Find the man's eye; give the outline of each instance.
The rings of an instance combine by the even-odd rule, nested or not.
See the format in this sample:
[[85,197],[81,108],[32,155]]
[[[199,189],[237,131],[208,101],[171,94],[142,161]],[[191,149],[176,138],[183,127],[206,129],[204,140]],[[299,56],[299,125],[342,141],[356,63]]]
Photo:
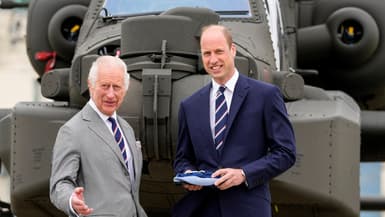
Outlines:
[[220,50],[216,51],[216,54],[223,54],[225,52],[223,50]]
[[120,86],[113,86],[113,89],[116,91],[118,91],[122,89],[122,87]]

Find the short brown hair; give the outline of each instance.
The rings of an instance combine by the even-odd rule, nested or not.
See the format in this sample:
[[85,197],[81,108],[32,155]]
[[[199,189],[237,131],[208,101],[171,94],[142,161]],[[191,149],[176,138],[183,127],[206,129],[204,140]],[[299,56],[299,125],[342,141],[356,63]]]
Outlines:
[[203,27],[202,26],[201,33],[201,37],[203,33],[207,30],[211,28],[216,28],[220,29],[225,38],[228,43],[228,44],[230,48],[233,42],[232,36],[228,28],[224,26],[216,24],[209,24],[211,25],[207,25]]

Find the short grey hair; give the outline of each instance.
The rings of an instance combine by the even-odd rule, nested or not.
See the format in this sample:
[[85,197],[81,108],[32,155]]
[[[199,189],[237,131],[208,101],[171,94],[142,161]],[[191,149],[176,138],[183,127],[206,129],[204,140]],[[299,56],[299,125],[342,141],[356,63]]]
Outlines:
[[127,67],[124,61],[118,57],[112,56],[100,56],[93,62],[88,75],[88,79],[90,83],[93,87],[95,86],[99,70],[99,65],[107,63],[112,64],[119,66],[121,66],[124,70],[124,82],[125,90],[127,91],[129,84],[130,75],[127,72]]

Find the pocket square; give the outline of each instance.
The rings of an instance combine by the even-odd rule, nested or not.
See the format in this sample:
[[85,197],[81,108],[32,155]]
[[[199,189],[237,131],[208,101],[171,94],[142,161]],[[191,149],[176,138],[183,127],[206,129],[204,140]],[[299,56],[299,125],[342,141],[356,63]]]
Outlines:
[[212,173],[211,172],[201,171],[190,171],[192,172],[184,173],[177,173],[175,177],[173,179],[174,183],[178,184],[185,183],[202,186],[209,186],[214,185],[215,181],[219,179],[217,178],[213,178],[211,177]]

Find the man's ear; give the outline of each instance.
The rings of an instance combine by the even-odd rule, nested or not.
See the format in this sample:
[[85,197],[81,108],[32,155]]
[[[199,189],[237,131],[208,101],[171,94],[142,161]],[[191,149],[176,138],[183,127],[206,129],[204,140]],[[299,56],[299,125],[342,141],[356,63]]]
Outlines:
[[91,92],[92,86],[90,80],[87,80],[88,91],[91,98],[92,94],[92,90]]
[[232,43],[230,48],[231,50],[231,52],[234,58],[236,55],[236,47],[234,43]]

